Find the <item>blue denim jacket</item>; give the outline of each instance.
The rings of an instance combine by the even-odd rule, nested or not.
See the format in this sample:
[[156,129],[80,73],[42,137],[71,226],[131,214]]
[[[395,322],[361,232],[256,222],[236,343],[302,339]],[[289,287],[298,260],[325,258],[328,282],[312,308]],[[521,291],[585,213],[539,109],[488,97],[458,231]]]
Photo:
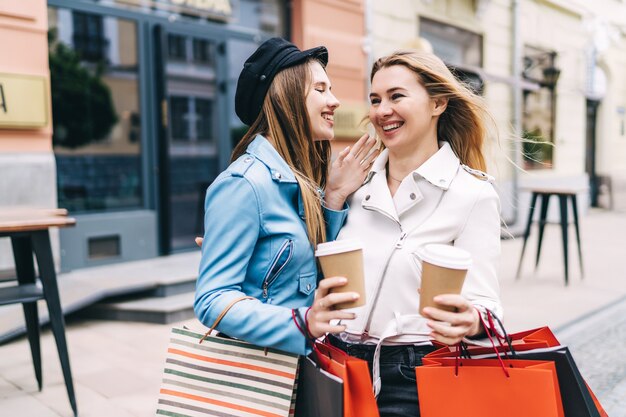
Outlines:
[[[313,300],[318,278],[314,251],[308,239],[299,187],[293,172],[269,142],[263,136],[257,136],[249,146],[246,152],[219,175],[207,191],[205,205],[205,231],[194,305],[195,314],[204,325],[211,326],[217,317],[233,299],[246,295],[257,299],[237,302],[223,318],[217,328],[221,332],[260,346],[266,346],[304,355],[310,351],[305,339],[292,321],[291,308],[301,308],[303,314]],[[324,208],[328,240],[334,240],[345,220],[347,210],[335,211]]]

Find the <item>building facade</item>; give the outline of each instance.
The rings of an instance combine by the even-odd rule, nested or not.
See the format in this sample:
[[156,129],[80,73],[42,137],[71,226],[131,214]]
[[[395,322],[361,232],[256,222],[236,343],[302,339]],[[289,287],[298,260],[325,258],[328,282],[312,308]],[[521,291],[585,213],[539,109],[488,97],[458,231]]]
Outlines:
[[626,65],[626,2],[610,0],[595,1],[593,7],[583,1],[539,0],[396,0],[389,3],[370,1],[367,13],[370,17],[369,40],[374,58],[402,48],[430,48],[456,71],[459,76],[482,93],[490,108],[499,127],[500,138],[493,137],[488,150],[490,157],[489,170],[497,177],[505,223],[512,224],[524,222],[528,203],[525,188],[541,184],[583,189],[589,184],[589,191],[580,191],[579,203],[584,207],[597,204],[603,181],[609,176],[616,185],[625,175],[624,106],[626,102],[625,75],[620,69]]
[[[54,250],[64,270],[165,255],[193,248],[193,237],[201,233],[204,189],[228,163],[232,147],[245,130],[234,113],[234,90],[242,62],[268,36],[286,36],[302,48],[325,44],[330,52],[329,75],[342,105],[336,113],[336,150],[352,142],[366,129],[361,122],[367,111],[368,75],[374,59],[400,48],[429,48],[441,57],[463,80],[485,97],[501,133],[488,142],[489,171],[497,177],[505,223],[522,224],[527,208],[525,186],[552,184],[590,189],[580,193],[580,206],[605,205],[606,178],[613,179],[613,189],[626,186],[626,73],[626,0],[598,0],[591,8],[585,1],[543,0],[229,0],[214,1],[176,0],[41,0],[28,3],[0,0],[0,46],[12,59],[0,61],[0,193],[2,206],[30,205],[67,208],[78,221],[76,227],[60,231]],[[9,244],[0,240],[0,271],[12,268]]]
[[[76,227],[60,231],[55,250],[63,270],[148,258],[194,248],[194,237],[203,233],[204,190],[228,164],[233,146],[246,130],[234,113],[235,85],[244,61],[264,39],[274,35],[290,38],[303,49],[324,43],[330,49],[331,63],[328,70],[335,82],[334,90],[343,102],[362,104],[365,96],[364,72],[365,64],[361,43],[363,36],[363,5],[361,0],[292,1],[278,0],[224,0],[207,2],[187,0],[54,0],[23,3],[1,0],[0,5],[0,45],[14,58],[0,63],[1,108],[0,115],[0,161],[2,205],[23,205],[66,208],[77,221]],[[35,84],[39,112],[29,124],[3,117],[5,107],[13,110],[16,99],[15,89],[28,80]],[[352,140],[352,112],[344,111],[336,116],[344,120],[343,139]],[[9,244],[0,247],[0,270],[12,269]],[[321,18],[330,15],[337,20]]]

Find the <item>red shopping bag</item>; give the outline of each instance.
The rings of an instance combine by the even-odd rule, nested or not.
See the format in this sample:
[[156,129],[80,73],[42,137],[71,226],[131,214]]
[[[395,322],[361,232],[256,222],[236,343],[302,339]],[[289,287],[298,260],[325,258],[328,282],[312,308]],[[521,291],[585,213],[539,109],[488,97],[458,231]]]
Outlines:
[[327,342],[321,342],[317,341],[314,348],[320,367],[326,371],[342,379],[344,392],[344,417],[379,417],[379,413],[373,391],[371,379],[367,362],[361,359],[350,356],[345,352],[331,345]]
[[[538,328],[511,334],[506,335],[501,339],[505,342],[507,336],[512,347],[516,351],[526,351],[534,349],[553,347],[560,346],[559,342],[548,326]],[[432,358],[454,358],[457,354],[458,346],[446,346],[428,354],[427,357]],[[468,345],[465,349],[469,355],[480,355],[494,353],[494,347],[485,347],[473,345]],[[497,348],[498,352],[510,352],[510,346],[506,343],[501,343]]]
[[554,363],[548,361],[483,359],[468,359],[424,358],[422,366],[415,368],[421,417],[448,417],[452,416],[475,417],[526,417],[530,416],[553,417],[564,417],[560,393]]
[[480,358],[493,358],[498,357],[499,353],[505,353],[507,357],[514,359],[549,361],[555,364],[556,373],[562,397],[562,404],[565,417],[608,417],[592,390],[585,382],[571,354],[566,346],[562,346],[553,333],[548,327],[542,327],[508,335],[500,322],[499,336],[497,332],[494,321],[499,321],[488,311],[488,325],[489,333],[497,336],[500,343],[498,347],[487,348],[475,346],[455,346],[442,348],[425,356],[425,361],[435,358],[444,358],[453,359],[462,354],[467,357]]

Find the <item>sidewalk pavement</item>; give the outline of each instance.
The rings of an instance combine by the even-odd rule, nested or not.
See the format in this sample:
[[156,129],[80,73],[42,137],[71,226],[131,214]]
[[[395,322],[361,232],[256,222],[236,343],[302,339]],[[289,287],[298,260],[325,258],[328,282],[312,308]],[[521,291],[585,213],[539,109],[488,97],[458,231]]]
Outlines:
[[[570,284],[566,288],[564,281],[560,228],[556,225],[546,227],[541,260],[535,272],[533,267],[536,247],[536,230],[532,230],[519,281],[514,278],[522,245],[522,239],[504,240],[500,276],[503,305],[505,309],[505,324],[510,332],[548,325],[569,345],[584,375],[611,417],[626,417],[623,402],[626,395],[626,359],[620,354],[626,334],[626,260],[623,256],[626,231],[626,217],[625,213],[591,210],[581,221],[582,248],[585,273],[582,280],[579,268],[573,228],[570,229]],[[170,325],[118,322],[94,321],[68,318],[66,331],[80,417],[153,417],[169,333]],[[70,417],[71,413],[54,341],[49,330],[43,330],[42,337],[43,390],[38,392],[27,341],[22,338],[0,347],[0,417]]]

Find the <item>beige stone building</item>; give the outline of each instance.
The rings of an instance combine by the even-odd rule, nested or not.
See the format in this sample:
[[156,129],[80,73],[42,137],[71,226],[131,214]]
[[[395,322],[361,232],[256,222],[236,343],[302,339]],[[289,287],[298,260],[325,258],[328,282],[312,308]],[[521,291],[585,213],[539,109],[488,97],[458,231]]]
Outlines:
[[[371,61],[394,50],[409,47],[430,48],[469,83],[480,90],[488,103],[499,126],[499,142],[495,137],[489,150],[491,156],[489,170],[498,177],[498,185],[503,204],[503,218],[510,224],[524,224],[528,201],[528,186],[555,185],[579,189],[579,205],[584,208],[590,204],[608,206],[608,178],[612,179],[613,192],[618,195],[626,177],[626,135],[625,131],[626,81],[626,2],[613,0],[584,1],[544,0],[396,0],[383,2],[369,1],[365,19],[369,35],[366,41]],[[540,143],[525,143],[511,139],[517,136],[531,139]],[[524,170],[514,168],[513,161]]]

